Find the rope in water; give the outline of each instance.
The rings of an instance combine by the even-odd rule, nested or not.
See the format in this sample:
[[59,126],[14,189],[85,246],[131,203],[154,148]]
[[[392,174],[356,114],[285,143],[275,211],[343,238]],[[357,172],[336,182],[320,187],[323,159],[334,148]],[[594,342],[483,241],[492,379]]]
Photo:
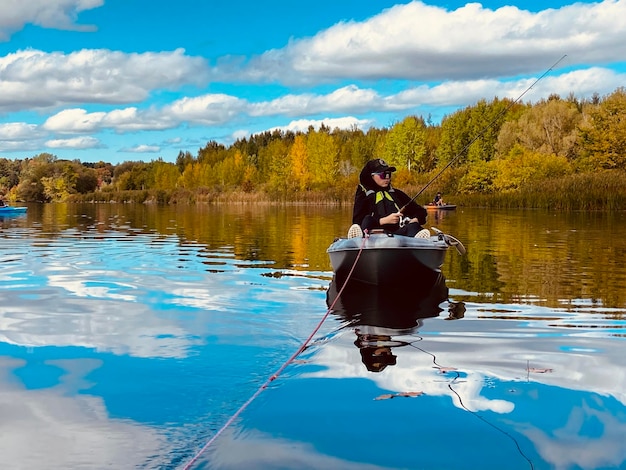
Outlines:
[[366,234],[357,253],[355,260],[342,286],[333,302],[328,308],[325,314],[313,330],[309,336],[289,359],[257,389],[255,393],[236,411],[216,433],[194,456],[182,469],[188,470],[214,442],[234,421],[260,394],[264,390],[275,380],[276,380],[286,367],[296,359],[306,348],[314,336],[319,330],[335,306],[353,273],[364,248],[367,238]]

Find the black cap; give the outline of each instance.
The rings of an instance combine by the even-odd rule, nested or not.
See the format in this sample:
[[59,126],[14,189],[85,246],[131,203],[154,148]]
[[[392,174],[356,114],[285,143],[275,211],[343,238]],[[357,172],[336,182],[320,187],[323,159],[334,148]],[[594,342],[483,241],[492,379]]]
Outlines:
[[388,171],[395,172],[396,168],[387,164],[383,159],[375,159],[369,161],[368,164],[371,173],[376,173]]

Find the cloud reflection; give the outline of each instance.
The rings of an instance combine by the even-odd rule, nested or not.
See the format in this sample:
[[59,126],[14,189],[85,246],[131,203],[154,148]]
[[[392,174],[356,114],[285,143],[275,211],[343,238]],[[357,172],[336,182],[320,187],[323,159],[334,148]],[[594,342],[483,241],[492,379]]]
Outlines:
[[159,455],[167,444],[164,438],[153,429],[129,421],[111,418],[108,413],[101,397],[83,394],[70,397],[65,395],[68,386],[72,388],[77,386],[76,380],[97,365],[97,361],[69,361],[57,362],[55,366],[64,366],[67,376],[59,387],[26,391],[10,379],[11,371],[21,366],[24,361],[2,358],[0,362],[0,408],[2,412],[2,431],[0,435],[0,453],[3,468],[41,468],[44,461],[46,469],[93,468],[95,462],[99,468],[138,468],[155,455]]

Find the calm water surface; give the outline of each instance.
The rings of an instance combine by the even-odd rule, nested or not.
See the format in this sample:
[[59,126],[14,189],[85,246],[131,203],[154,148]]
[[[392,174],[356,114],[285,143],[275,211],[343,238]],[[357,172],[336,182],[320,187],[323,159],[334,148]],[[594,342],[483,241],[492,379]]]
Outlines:
[[[0,462],[5,469],[171,469],[175,468],[214,469],[605,469],[626,468],[626,361],[624,357],[626,317],[626,213],[567,214],[527,211],[458,210],[429,216],[429,223],[464,241],[467,256],[449,250],[441,278],[427,285],[416,280],[415,291],[399,293],[352,289],[338,299],[325,250],[333,238],[348,231],[350,209],[246,207],[163,208],[128,205],[50,205],[32,205],[25,216],[0,219]],[[335,299],[332,310],[306,350],[263,390],[258,392],[312,334]]]

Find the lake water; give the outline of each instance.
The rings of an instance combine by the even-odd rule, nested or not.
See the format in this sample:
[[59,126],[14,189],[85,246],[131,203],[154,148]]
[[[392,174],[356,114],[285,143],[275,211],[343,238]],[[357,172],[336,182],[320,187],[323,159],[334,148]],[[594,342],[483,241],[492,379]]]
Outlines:
[[[0,464],[7,469],[541,469],[626,469],[626,213],[561,213],[464,209],[429,216],[429,223],[459,238],[468,250],[465,257],[450,249],[439,280],[401,295],[369,290],[346,291],[328,312],[336,292],[326,250],[333,238],[348,231],[350,208],[237,206],[159,207],[105,204],[89,205],[30,205],[26,215],[0,220]],[[290,361],[310,336],[306,349]]]

